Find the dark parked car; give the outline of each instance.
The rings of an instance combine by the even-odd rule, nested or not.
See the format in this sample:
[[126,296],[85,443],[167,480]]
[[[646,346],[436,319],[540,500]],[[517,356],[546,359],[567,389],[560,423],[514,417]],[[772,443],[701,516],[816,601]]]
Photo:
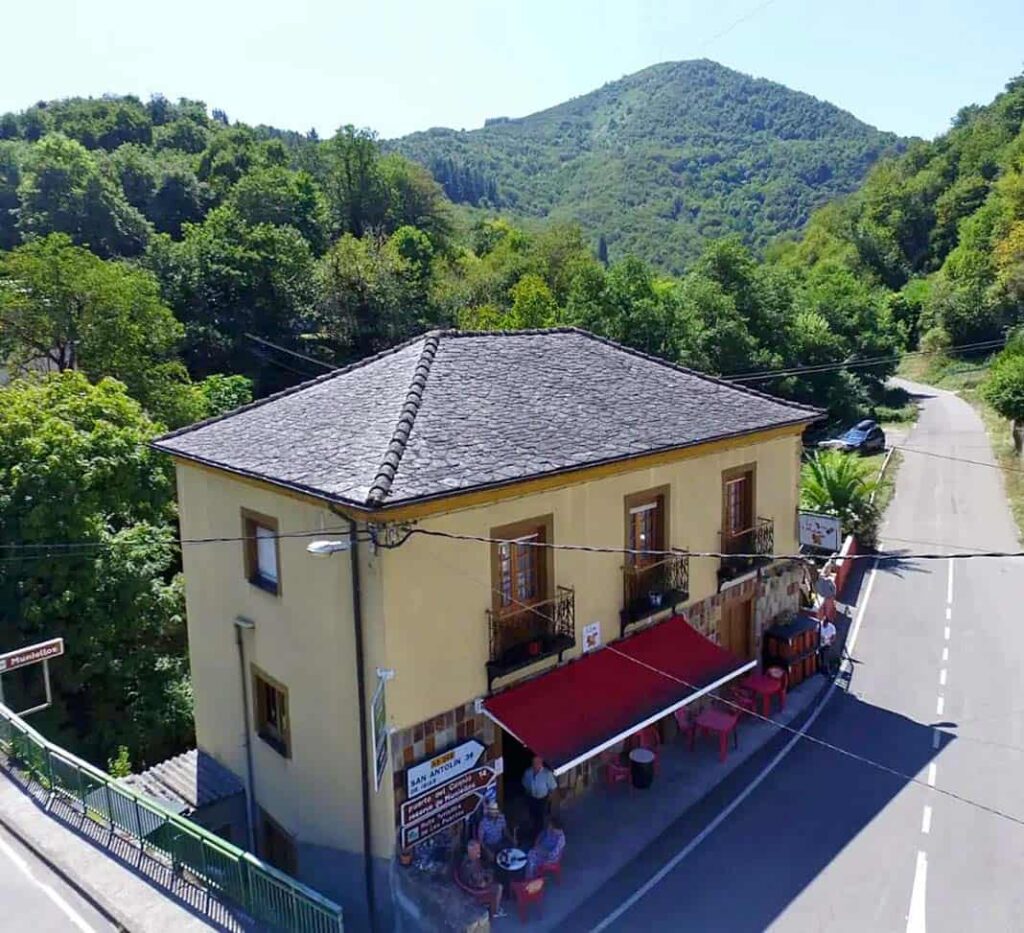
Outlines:
[[840,436],[836,438],[818,443],[820,448],[841,450],[847,452],[858,452],[862,454],[868,454],[884,450],[886,442],[884,431],[874,420],[863,420]]

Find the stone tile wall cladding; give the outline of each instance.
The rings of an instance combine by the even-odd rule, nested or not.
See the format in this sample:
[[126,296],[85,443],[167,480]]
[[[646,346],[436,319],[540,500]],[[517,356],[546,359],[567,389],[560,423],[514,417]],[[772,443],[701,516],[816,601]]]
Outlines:
[[[803,572],[799,562],[777,562],[761,569],[759,573],[744,581],[685,609],[690,624],[715,643],[720,643],[719,627],[723,606],[727,600],[755,596],[752,642],[756,657],[760,657],[763,629],[779,616],[796,611],[799,604],[799,590]],[[473,701],[392,736],[392,751],[396,813],[406,798],[405,769],[468,738],[475,738],[486,746],[483,763],[491,763],[502,754],[498,727],[484,714],[476,712]],[[600,778],[600,761],[591,759],[558,778],[563,801],[568,802],[591,786]],[[650,624],[668,617],[668,612]]]
[[783,561],[761,568],[756,575],[686,608],[685,612],[691,625],[716,644],[720,642],[720,626],[723,605],[730,600],[754,597],[754,617],[751,643],[755,658],[760,658],[763,630],[780,616],[796,612],[799,606],[801,581],[803,577],[803,569],[797,561]]
[[406,771],[409,767],[464,741],[473,738],[487,746],[480,764],[492,764],[501,754],[497,725],[484,714],[475,712],[475,702],[470,702],[410,728],[394,733],[391,738],[392,765],[395,792],[396,824],[400,806],[406,799]]

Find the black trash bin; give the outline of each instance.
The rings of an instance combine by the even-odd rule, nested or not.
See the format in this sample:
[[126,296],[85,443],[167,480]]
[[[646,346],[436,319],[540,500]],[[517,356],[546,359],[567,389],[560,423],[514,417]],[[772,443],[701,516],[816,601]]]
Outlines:
[[645,789],[651,786],[654,776],[654,765],[655,755],[653,751],[645,748],[637,748],[630,752],[629,756],[631,768],[631,774],[633,786],[639,789]]

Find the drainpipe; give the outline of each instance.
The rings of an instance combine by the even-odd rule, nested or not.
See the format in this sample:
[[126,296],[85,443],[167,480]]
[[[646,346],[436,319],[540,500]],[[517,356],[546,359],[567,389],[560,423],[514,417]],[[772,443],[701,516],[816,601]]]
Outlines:
[[378,927],[376,906],[372,848],[370,770],[367,755],[369,741],[368,730],[368,709],[366,691],[364,633],[357,522],[348,518],[349,523],[352,599],[354,626],[355,656],[358,701],[361,783],[363,826],[363,844],[365,883],[371,933],[376,933]]
[[236,618],[235,623],[236,639],[240,668],[243,705],[243,717],[246,766],[246,782],[247,816],[249,849],[254,855],[258,854],[256,850],[256,810],[250,722],[250,712],[243,639],[242,634],[243,630],[254,630],[254,623],[247,619]]

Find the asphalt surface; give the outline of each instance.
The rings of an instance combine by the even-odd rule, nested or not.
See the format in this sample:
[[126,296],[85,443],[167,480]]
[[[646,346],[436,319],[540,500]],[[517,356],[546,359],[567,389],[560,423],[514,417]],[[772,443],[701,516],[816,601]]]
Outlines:
[[[699,835],[748,786],[791,738],[785,734],[703,804],[674,825],[576,916],[571,929],[755,931],[925,931],[1024,930],[1024,657],[1024,559],[902,560],[863,566],[857,599],[863,612],[848,689],[836,692],[807,732],[849,754],[800,739],[744,801],[703,838]],[[922,415],[908,439],[881,543],[887,551],[965,553],[975,550],[1018,550],[1019,544],[984,429],[969,405],[952,395],[921,387]]]
[[0,929],[14,931],[31,931],[35,933],[62,933],[66,931],[106,933],[115,929],[98,911],[13,837],[0,828]]

